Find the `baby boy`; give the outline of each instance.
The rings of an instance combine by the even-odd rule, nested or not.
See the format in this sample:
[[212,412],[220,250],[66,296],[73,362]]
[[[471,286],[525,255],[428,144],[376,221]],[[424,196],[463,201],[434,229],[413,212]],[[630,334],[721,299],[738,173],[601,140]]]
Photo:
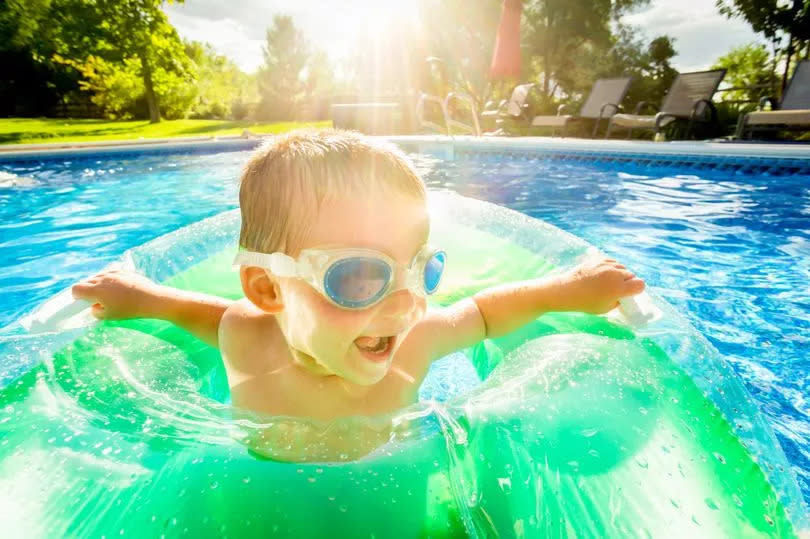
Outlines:
[[94,315],[103,319],[146,317],[168,319],[221,350],[234,406],[265,415],[296,416],[328,421],[342,417],[387,414],[414,402],[420,384],[434,360],[487,338],[504,335],[553,310],[604,313],[614,308],[620,298],[640,293],[645,283],[614,259],[595,259],[562,276],[518,282],[491,288],[444,308],[428,308],[427,297],[439,287],[446,260],[440,245],[428,244],[430,224],[424,183],[404,155],[393,147],[352,133],[329,130],[318,132],[299,132],[280,137],[256,151],[243,170],[239,197],[242,220],[237,258],[244,299],[234,301],[167,288],[132,273],[105,272],[73,287],[74,296],[92,302]]

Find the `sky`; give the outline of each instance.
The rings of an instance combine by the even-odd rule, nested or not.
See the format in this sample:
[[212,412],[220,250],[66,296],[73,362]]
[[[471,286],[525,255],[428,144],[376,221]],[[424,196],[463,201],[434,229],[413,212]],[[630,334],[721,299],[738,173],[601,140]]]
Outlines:
[[[376,17],[382,17],[394,10],[397,16],[406,16],[408,8],[412,3],[408,0],[303,0],[230,0],[186,0],[185,4],[169,4],[164,8],[170,20],[183,38],[208,42],[220,53],[230,58],[244,71],[253,72],[261,65],[265,31],[276,14],[291,15],[308,40],[316,47],[327,52],[333,61],[339,61],[349,55],[353,36]],[[652,0],[649,6],[625,17],[625,22],[635,25],[648,39],[664,33],[675,38],[675,46],[678,53],[673,62],[674,68],[684,71],[706,68],[732,47],[760,40],[744,21],[727,19],[718,13],[713,0]]]

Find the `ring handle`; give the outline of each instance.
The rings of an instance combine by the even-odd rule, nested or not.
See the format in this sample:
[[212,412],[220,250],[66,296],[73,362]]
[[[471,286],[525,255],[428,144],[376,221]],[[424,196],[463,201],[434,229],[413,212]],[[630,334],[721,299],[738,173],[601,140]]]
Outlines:
[[19,324],[30,334],[45,333],[77,328],[89,325],[94,319],[90,311],[91,303],[73,298],[70,288],[64,290],[48,301],[33,313],[21,319]]

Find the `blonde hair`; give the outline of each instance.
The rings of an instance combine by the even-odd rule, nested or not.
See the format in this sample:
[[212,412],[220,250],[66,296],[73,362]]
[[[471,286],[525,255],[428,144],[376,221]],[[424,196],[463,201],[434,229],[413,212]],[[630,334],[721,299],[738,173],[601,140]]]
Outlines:
[[248,161],[242,173],[239,196],[242,221],[239,243],[241,247],[252,251],[269,253],[281,251],[295,256],[308,229],[308,223],[315,219],[318,207],[326,200],[335,196],[349,193],[364,196],[374,189],[406,195],[425,200],[426,193],[424,184],[405,155],[392,145],[381,143],[353,132],[328,129],[320,131],[305,130],[292,132],[275,138],[258,149]]

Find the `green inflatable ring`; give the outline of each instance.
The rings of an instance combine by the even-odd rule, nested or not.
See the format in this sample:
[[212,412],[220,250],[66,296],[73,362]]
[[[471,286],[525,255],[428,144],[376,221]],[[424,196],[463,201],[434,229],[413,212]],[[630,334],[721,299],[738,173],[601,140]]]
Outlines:
[[[259,418],[233,417],[219,353],[170,324],[148,320],[108,323],[48,336],[17,336],[2,343],[3,361],[36,358],[41,362],[3,387],[0,399],[0,513],[9,536],[44,537],[157,536],[224,537],[267,536],[440,537],[464,535],[485,537],[794,536],[807,525],[800,494],[776,441],[738,381],[707,342],[658,299],[665,317],[649,327],[635,330],[603,317],[570,313],[550,314],[502,339],[486,341],[464,353],[484,382],[459,389],[442,402],[421,401],[398,414],[390,440],[363,457],[340,455],[314,462],[293,463],[264,458],[248,450],[238,437],[258,428]],[[589,246],[554,227],[502,208],[445,193],[432,193],[433,242],[448,250],[449,270],[436,301],[442,305],[499,282],[546,275],[571,267]],[[130,263],[148,275],[171,285],[236,298],[241,293],[230,264],[239,214],[229,212],[157,239],[126,254]],[[356,429],[379,432],[375,420],[352,419],[331,428],[333,435],[352,439]],[[278,418],[291,437],[306,421]]]

